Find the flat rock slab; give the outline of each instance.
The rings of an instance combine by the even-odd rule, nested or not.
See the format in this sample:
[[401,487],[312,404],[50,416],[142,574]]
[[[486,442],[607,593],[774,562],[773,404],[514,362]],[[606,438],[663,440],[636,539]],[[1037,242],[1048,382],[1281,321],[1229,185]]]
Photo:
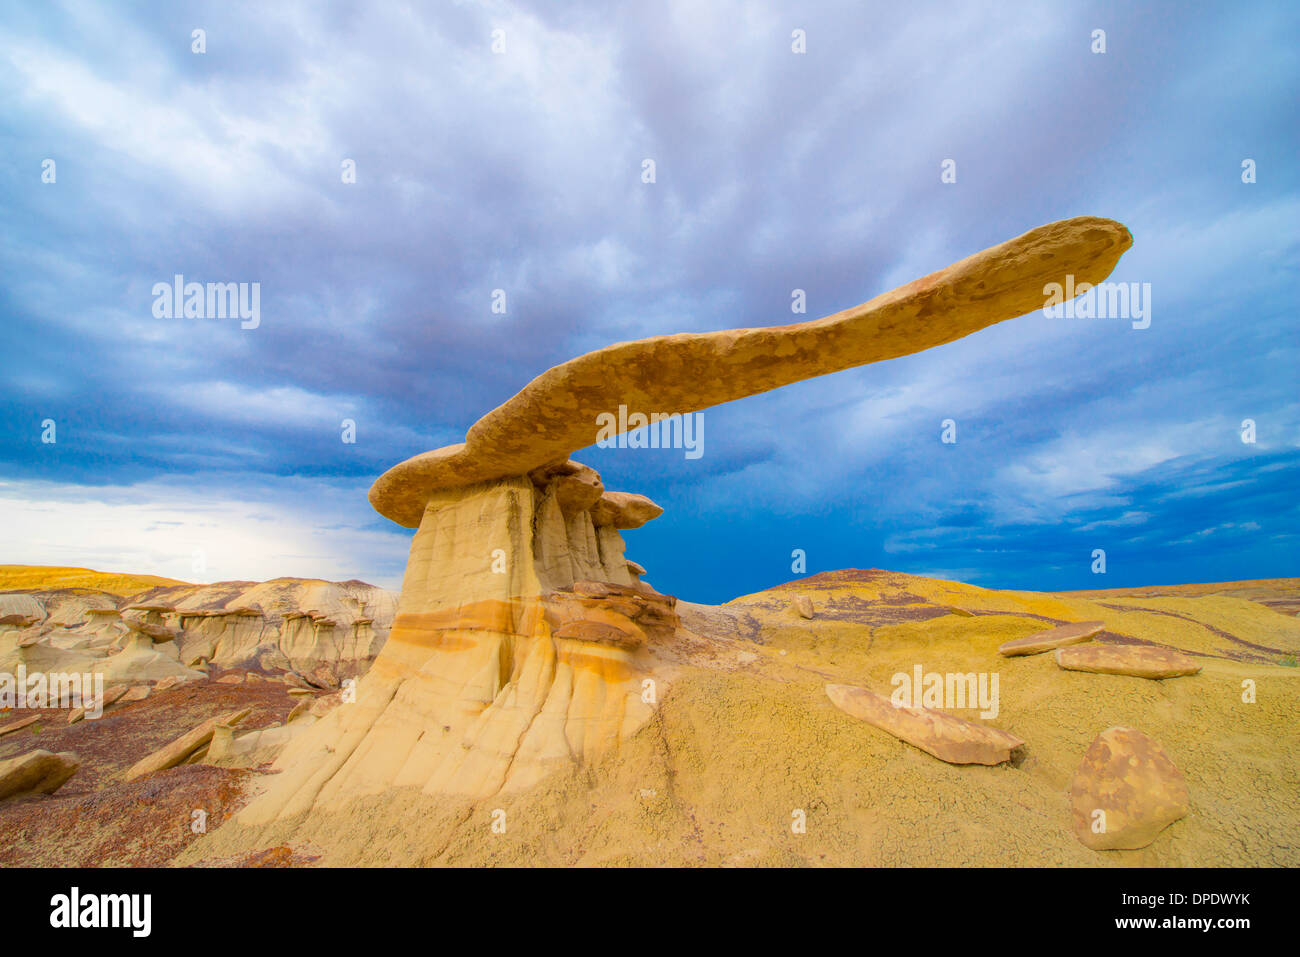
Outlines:
[[190,731],[142,759],[125,772],[124,780],[129,781],[149,773],[177,766],[185,763],[201,751],[205,751],[211,740],[217,725],[235,725],[252,712],[252,707],[239,710],[226,713],[202,723]]
[[80,761],[73,752],[52,753],[46,750],[36,750],[5,761],[0,761],[0,800],[22,793],[35,792],[50,794],[63,785],[80,767]]
[[0,726],[0,736],[3,736],[34,724],[40,720],[42,715],[38,713],[17,720],[13,722]]
[[1188,791],[1183,775],[1156,741],[1142,732],[1126,727],[1113,727],[1103,732],[1093,741],[1073,776],[1070,792],[1073,831],[1079,841],[1093,850],[1136,849],[1150,845],[1162,830],[1188,813]]
[[1125,675],[1153,679],[1159,679],[1196,674],[1202,667],[1188,656],[1171,648],[1140,645],[1112,645],[1090,644],[1057,649],[1056,662],[1062,669],[1102,674]]
[[826,691],[832,702],[842,710],[948,763],[995,765],[1007,761],[1014,750],[1024,745],[1024,741],[1008,732],[978,724],[934,709],[901,707],[895,706],[889,698],[863,688],[837,684],[827,684]]
[[999,653],[1005,656],[1021,656],[1038,654],[1064,646],[1084,642],[1101,632],[1105,627],[1102,621],[1086,621],[1066,624],[1019,639],[1006,642],[999,647]]

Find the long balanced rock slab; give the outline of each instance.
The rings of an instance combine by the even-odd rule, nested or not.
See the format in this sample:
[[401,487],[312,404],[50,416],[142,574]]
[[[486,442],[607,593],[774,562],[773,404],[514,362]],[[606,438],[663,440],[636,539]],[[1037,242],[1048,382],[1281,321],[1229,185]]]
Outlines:
[[1009,641],[999,646],[998,652],[1007,657],[1018,656],[1035,655],[1067,645],[1083,642],[1100,633],[1105,627],[1102,621],[1086,621],[1066,624],[1019,639]]
[[1174,649],[1159,646],[1090,644],[1061,648],[1056,651],[1056,662],[1062,669],[1103,674],[1134,676],[1151,679],[1162,679],[1195,674],[1203,669],[1192,658]]
[[1011,733],[979,724],[933,709],[895,706],[889,698],[860,687],[828,683],[826,692],[831,701],[842,710],[948,763],[995,765],[1007,761],[1014,750],[1024,745],[1024,741]]
[[149,773],[174,767],[184,763],[202,748],[209,744],[218,725],[236,725],[251,713],[252,707],[229,712],[204,722],[185,734],[139,761],[124,773],[124,780],[129,781]]
[[859,305],[827,317],[793,325],[662,336],[618,344],[572,359],[541,374],[507,402],[485,415],[468,430],[465,442],[417,455],[383,473],[370,489],[370,502],[379,513],[404,526],[418,527],[430,491],[526,474],[596,443],[601,428],[599,417],[624,407],[644,415],[693,412],[807,379],[932,348],[1045,306],[1045,286],[1074,277],[1074,285],[1103,282],[1132,243],[1129,231],[1119,222],[1095,217],[1080,217],[1044,225]]

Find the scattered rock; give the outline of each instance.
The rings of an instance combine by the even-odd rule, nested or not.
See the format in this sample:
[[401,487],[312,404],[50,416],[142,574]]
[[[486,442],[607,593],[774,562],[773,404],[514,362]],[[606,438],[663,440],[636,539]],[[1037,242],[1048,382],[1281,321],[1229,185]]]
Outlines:
[[1090,644],[1057,649],[1056,662],[1062,669],[1102,674],[1125,675],[1153,679],[1162,679],[1195,674],[1202,670],[1200,665],[1187,655],[1170,648],[1158,646]]
[[204,722],[180,737],[142,759],[125,772],[124,780],[129,781],[149,773],[177,766],[188,761],[197,752],[208,747],[217,725],[236,725],[251,713],[252,707],[236,710]]
[[6,725],[0,726],[0,737],[17,731],[34,724],[40,720],[42,716],[39,712],[17,720]]
[[1023,741],[1011,733],[979,724],[934,709],[896,707],[889,698],[860,687],[828,683],[826,691],[832,702],[842,710],[948,763],[994,765],[1007,761],[1014,750],[1024,745]]
[[964,617],[974,617],[974,613],[968,610],[954,606],[946,606],[947,612],[955,616]]
[[78,707],[71,710],[68,715],[67,722],[70,725],[84,719],[85,715],[85,707]]
[[119,703],[125,704],[131,702],[144,700],[151,694],[151,688],[147,685],[130,686],[119,698]]
[[154,691],[157,692],[167,690],[179,684],[181,681],[180,677],[176,675],[165,677],[154,684]]
[[799,615],[805,619],[814,619],[814,608],[810,597],[801,593],[795,597],[794,604]]
[[309,712],[314,702],[314,699],[308,698],[302,698],[294,707],[290,712],[286,719],[286,724],[292,722],[298,717]]
[[54,753],[39,749],[5,761],[0,761],[0,800],[19,794],[31,792],[51,794],[64,784],[80,768],[80,762],[75,753],[69,752]]
[[1034,655],[1064,646],[1086,641],[1104,629],[1104,623],[1099,621],[1087,621],[1066,624],[1022,638],[1006,642],[999,647],[999,653],[1007,657]]
[[1140,731],[1125,727],[1113,727],[1101,733],[1091,744],[1074,774],[1070,791],[1073,832],[1080,842],[1094,850],[1135,849],[1150,845],[1162,830],[1188,813],[1188,792],[1184,777],[1155,740]]
[[242,684],[244,681],[244,676],[241,674],[227,674],[215,679],[217,683],[228,684]]
[[130,689],[128,685],[121,684],[109,686],[103,693],[102,707],[106,708],[122,699]]

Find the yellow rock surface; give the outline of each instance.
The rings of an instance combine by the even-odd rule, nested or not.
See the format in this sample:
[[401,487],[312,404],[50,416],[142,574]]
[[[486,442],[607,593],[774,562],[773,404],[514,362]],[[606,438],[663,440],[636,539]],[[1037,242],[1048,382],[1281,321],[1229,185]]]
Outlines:
[[[1117,611],[1085,597],[998,590],[890,572],[847,570],[813,576],[716,607],[677,603],[684,625],[672,639],[649,642],[648,675],[671,674],[648,721],[602,758],[583,766],[561,764],[535,784],[481,798],[424,793],[418,785],[389,788],[256,827],[230,823],[197,843],[188,861],[286,842],[320,848],[329,864],[519,865],[1052,866],[1300,866],[1300,770],[1293,758],[1300,750],[1300,669],[1282,663],[1300,651],[1300,621],[1257,602],[1213,593],[1158,599],[1161,610]],[[928,671],[1000,674],[999,726],[1027,743],[1015,766],[948,765],[849,719],[825,696],[827,682],[881,688],[919,663]],[[1071,823],[1070,785],[1097,731],[1117,725],[1140,728],[1173,755],[1188,785],[1188,816],[1145,848],[1095,852],[1077,841]],[[1210,654],[1195,680],[1154,683],[1061,671],[1049,655],[1008,659],[998,654],[998,645],[1068,621],[1105,620],[1111,634]],[[817,619],[802,620],[789,605],[802,592],[816,603]],[[806,832],[791,831],[794,811],[805,813]],[[504,835],[490,830],[497,810],[508,824]],[[959,717],[980,721],[978,709],[950,710]],[[1242,700],[1247,680],[1257,687],[1253,704]],[[1207,620],[1225,624],[1222,635],[1206,627]]]
[[97,590],[123,596],[135,594],[154,587],[186,584],[177,580],[157,576],[94,571],[86,568],[73,567],[22,565],[0,565],[0,591],[70,589],[80,588]]

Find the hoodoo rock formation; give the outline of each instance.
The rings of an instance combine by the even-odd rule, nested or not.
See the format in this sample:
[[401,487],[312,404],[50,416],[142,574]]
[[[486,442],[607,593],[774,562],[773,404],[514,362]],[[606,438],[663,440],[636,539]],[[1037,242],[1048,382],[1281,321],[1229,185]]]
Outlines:
[[369,493],[376,511],[402,525],[416,528],[392,632],[368,673],[358,683],[355,702],[339,706],[289,740],[276,765],[284,772],[238,818],[244,824],[265,824],[400,786],[475,799],[530,786],[553,769],[599,760],[647,722],[665,688],[652,651],[678,627],[674,600],[639,582],[640,567],[628,562],[619,530],[639,527],[662,511],[642,495],[606,491],[596,472],[569,459],[571,454],[596,442],[601,414],[616,409],[695,411],[821,375],[929,349],[1044,306],[1044,285],[1073,276],[1075,285],[1104,281],[1132,240],[1124,226],[1109,220],[1084,216],[1043,226],[841,313],[796,325],[665,336],[614,345],[553,367],[470,428],[464,443],[417,455],[382,474]]

